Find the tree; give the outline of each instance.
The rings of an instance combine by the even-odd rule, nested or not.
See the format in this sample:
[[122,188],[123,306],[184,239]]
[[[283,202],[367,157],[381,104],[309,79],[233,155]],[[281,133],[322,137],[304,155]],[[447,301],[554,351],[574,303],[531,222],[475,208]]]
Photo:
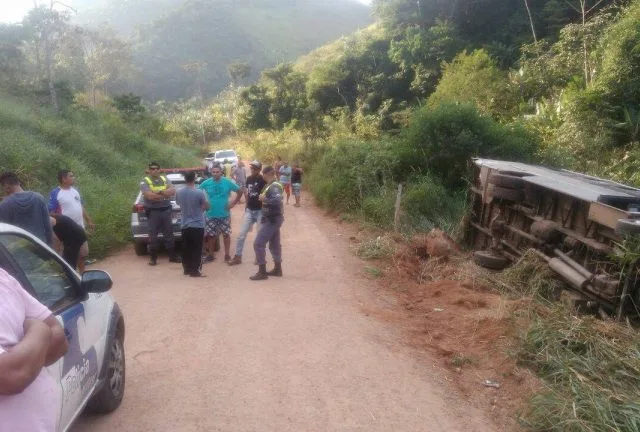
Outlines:
[[128,119],[138,117],[146,111],[145,107],[142,104],[142,100],[140,96],[134,95],[133,93],[124,94],[115,96],[112,99],[113,106]]
[[261,83],[264,87],[265,93],[270,101],[269,115],[271,124],[273,128],[279,129],[295,119],[302,119],[304,110],[307,106],[306,87],[307,78],[305,74],[293,70],[293,65],[285,63],[263,72]]
[[[76,10],[65,4],[54,0],[50,0],[49,6],[38,6],[31,10],[23,21],[23,25],[30,30],[35,46],[35,50],[38,66],[38,75],[40,75],[40,47],[42,47],[44,58],[44,74],[46,78],[51,103],[55,110],[59,112],[59,107],[56,92],[54,70],[54,58],[59,41],[69,28],[70,12]],[[65,10],[59,11],[54,8],[57,6]]]
[[22,82],[25,66],[25,57],[21,47],[24,37],[24,30],[21,26],[5,24],[0,24],[0,88],[11,89],[19,86]]
[[466,103],[474,103],[482,113],[491,115],[498,118],[509,119],[517,115],[518,98],[509,80],[506,72],[499,69],[494,61],[485,50],[477,50],[469,54],[465,51],[460,54],[451,62],[444,65],[443,76],[438,85],[435,92],[428,98],[428,106],[434,108],[445,102]]
[[238,106],[238,112],[236,117],[238,125],[238,129],[245,130],[249,130],[266,129],[270,128],[271,124],[269,116],[269,111],[271,102],[264,87],[257,85],[253,85],[240,91]]
[[526,9],[530,24],[534,42],[538,41],[536,33],[535,26],[532,15],[528,0],[523,0]]
[[132,53],[129,45],[116,37],[112,30],[107,28],[103,28],[97,31],[81,29],[81,33],[84,56],[84,61],[86,68],[85,72],[94,106],[95,106],[95,100],[96,90],[100,89],[105,95],[109,94],[108,84],[113,83],[125,75],[126,71],[132,69]]
[[[566,3],[580,15],[582,29],[586,34],[587,21],[595,10],[596,11],[603,6],[611,2],[613,0],[565,0]],[[583,70],[585,83],[589,84],[593,78],[593,74],[590,62],[590,51],[592,47],[590,46],[586,37],[583,37],[582,45],[583,51]]]
[[251,74],[252,68],[250,64],[245,62],[235,62],[227,65],[227,72],[232,82],[232,86],[237,86],[244,80],[248,78]]
[[206,146],[206,136],[204,122],[205,124],[204,113],[204,97],[202,87],[202,73],[206,70],[208,66],[206,62],[194,62],[182,66],[183,70],[195,74],[199,102],[200,104],[201,119],[200,120],[201,129],[202,141],[203,146]]
[[434,89],[441,75],[441,70],[443,62],[451,61],[463,46],[463,42],[457,30],[450,22],[437,20],[436,24],[425,30],[415,26],[407,28],[402,39],[392,41],[389,53],[390,58],[399,66],[402,72],[410,77],[412,90],[417,97],[427,97]]

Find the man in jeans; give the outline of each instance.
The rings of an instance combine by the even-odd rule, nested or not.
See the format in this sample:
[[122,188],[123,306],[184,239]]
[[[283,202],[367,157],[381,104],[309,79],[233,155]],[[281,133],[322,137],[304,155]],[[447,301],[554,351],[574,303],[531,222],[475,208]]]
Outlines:
[[193,277],[202,277],[201,271],[201,263],[204,235],[205,223],[204,212],[210,208],[210,204],[204,192],[195,188],[196,173],[192,171],[185,174],[186,186],[177,192],[176,200],[182,211],[182,220],[181,225],[183,254],[182,259],[184,274]]
[[228,265],[236,265],[241,264],[244,245],[248,233],[254,224],[259,224],[261,216],[262,203],[259,199],[260,194],[266,184],[260,173],[262,166],[257,160],[250,163],[251,174],[246,180],[246,185],[247,203],[236,245],[235,255]]
[[[259,198],[262,203],[262,208],[261,223],[259,231],[254,242],[254,248],[259,269],[257,273],[249,278],[252,280],[264,280],[271,276],[281,277],[283,275],[281,266],[282,256],[280,230],[284,220],[283,215],[283,186],[276,181],[276,173],[274,167],[266,167],[263,171],[263,177],[267,185],[264,189]],[[266,246],[268,242],[269,247],[275,266],[273,270],[269,272],[266,271]]]

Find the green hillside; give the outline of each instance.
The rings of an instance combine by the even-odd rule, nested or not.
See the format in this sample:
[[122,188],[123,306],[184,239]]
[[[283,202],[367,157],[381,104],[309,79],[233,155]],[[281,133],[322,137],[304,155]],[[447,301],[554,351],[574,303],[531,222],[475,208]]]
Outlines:
[[134,36],[137,28],[148,24],[177,8],[182,4],[185,0],[137,0],[133,1],[125,0],[73,0],[70,4],[77,10],[76,21],[84,26],[95,28],[106,25],[112,28],[120,35],[127,38]]
[[90,242],[93,256],[103,256],[111,249],[130,241],[130,213],[145,166],[152,159],[165,166],[188,166],[199,163],[194,152],[167,145],[145,137],[123,121],[117,113],[106,111],[93,111],[79,107],[68,110],[64,116],[57,115],[26,98],[16,98],[0,94],[0,171],[13,170],[19,173],[27,188],[38,191],[46,196],[57,183],[56,176],[59,169],[71,168],[75,173],[88,210],[96,222],[97,230]]
[[93,6],[86,5],[87,1],[75,0],[79,10],[77,20],[83,25],[94,27],[106,24],[114,28],[124,37],[132,37],[134,64],[138,70],[138,78],[132,89],[150,100],[191,98],[197,94],[197,73],[184,71],[184,65],[198,63],[207,65],[201,70],[200,81],[204,97],[213,97],[230,82],[226,67],[233,62],[244,62],[251,66],[252,73],[247,81],[258,77],[260,71],[283,61],[289,61],[343,35],[370,24],[372,20],[370,9],[354,0],[254,0],[248,1],[212,0],[144,0],[137,2],[122,0],[104,1]]

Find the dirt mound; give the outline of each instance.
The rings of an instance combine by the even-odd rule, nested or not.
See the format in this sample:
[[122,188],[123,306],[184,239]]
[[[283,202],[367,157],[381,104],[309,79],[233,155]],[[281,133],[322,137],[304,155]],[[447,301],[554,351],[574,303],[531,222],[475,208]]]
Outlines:
[[452,381],[466,397],[476,405],[490,410],[500,428],[506,430],[517,430],[516,413],[523,405],[526,398],[539,388],[540,383],[530,371],[518,367],[514,359],[506,353],[515,351],[513,346],[515,323],[518,319],[515,311],[523,309],[522,301],[510,301],[503,298],[486,284],[485,270],[474,265],[468,256],[442,231],[434,230],[427,234],[414,236],[409,242],[398,244],[393,260],[393,271],[386,272],[381,285],[388,287],[403,287],[392,291],[407,316],[403,323],[408,330],[410,345],[425,350],[440,358],[448,381]]
[[409,243],[409,247],[414,251],[415,255],[422,259],[435,258],[447,258],[460,252],[460,249],[450,236],[438,229],[433,229],[432,231],[426,234],[419,234],[412,237]]

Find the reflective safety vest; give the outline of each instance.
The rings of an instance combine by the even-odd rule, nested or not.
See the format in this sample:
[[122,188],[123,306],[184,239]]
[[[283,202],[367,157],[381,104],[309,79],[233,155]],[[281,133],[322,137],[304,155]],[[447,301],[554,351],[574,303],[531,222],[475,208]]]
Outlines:
[[279,182],[275,181],[266,186],[260,195],[260,196],[264,197],[271,187],[271,186],[275,185],[279,186],[282,190],[284,189],[282,185]]
[[167,189],[167,178],[164,176],[160,176],[161,180],[162,178],[163,184],[161,185],[154,185],[153,180],[149,177],[145,177],[145,180],[149,187],[152,192],[157,193],[159,192]]

